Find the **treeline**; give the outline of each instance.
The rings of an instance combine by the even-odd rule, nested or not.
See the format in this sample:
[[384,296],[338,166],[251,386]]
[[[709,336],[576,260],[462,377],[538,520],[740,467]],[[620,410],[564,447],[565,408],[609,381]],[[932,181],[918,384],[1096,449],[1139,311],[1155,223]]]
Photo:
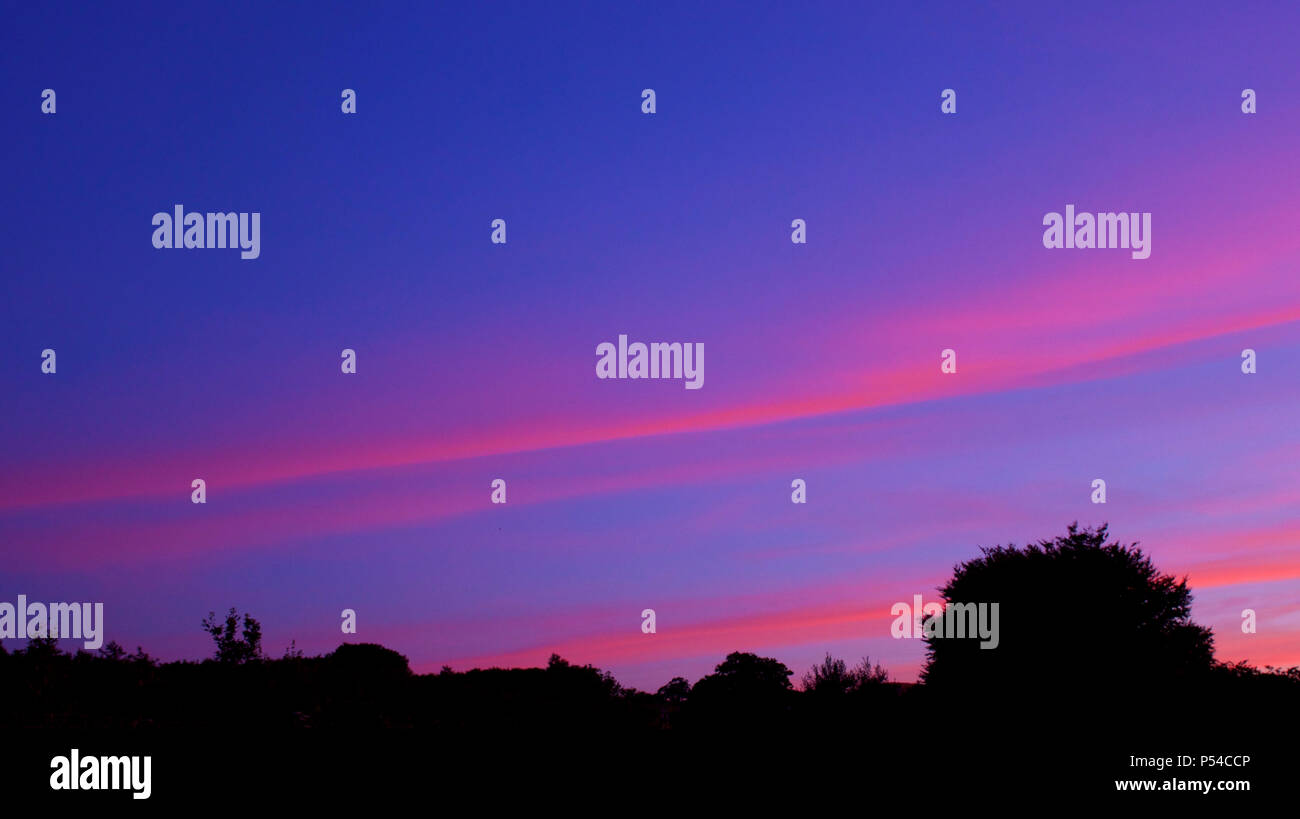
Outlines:
[[986,547],[979,558],[960,564],[940,592],[947,603],[995,602],[1000,606],[1000,632],[991,651],[976,640],[926,636],[927,660],[918,684],[891,683],[886,670],[864,659],[856,668],[830,656],[798,678],[779,660],[733,652],[694,684],[679,676],[652,693],[622,686],[610,673],[553,655],[545,668],[453,670],[414,675],[405,656],[377,644],[344,644],[324,656],[305,657],[293,646],[277,659],[264,655],[261,625],[250,615],[208,616],[201,624],[215,644],[211,660],[159,663],[140,649],[130,654],[114,642],[95,652],[63,653],[52,638],[31,640],[23,650],[0,650],[0,729],[179,729],[198,733],[295,729],[389,729],[545,736],[554,731],[665,734],[717,729],[858,728],[950,731],[958,724],[992,733],[1013,722],[1044,730],[1068,725],[1079,731],[1118,726],[1184,728],[1193,736],[1239,736],[1244,726],[1259,731],[1293,730],[1300,710],[1300,668],[1264,669],[1215,661],[1212,632],[1190,620],[1191,595],[1186,582],[1161,573],[1136,546],[1109,542],[1107,530],[1069,527],[1067,535],[1024,547]]
[[142,650],[129,654],[114,642],[95,652],[62,653],[53,639],[33,639],[25,649],[9,652],[0,645],[0,727],[109,730],[151,728],[215,731],[279,729],[358,729],[381,728],[479,731],[571,729],[633,731],[659,731],[732,718],[786,721],[902,697],[909,686],[888,682],[884,669],[865,663],[854,669],[831,657],[804,676],[801,691],[791,683],[792,672],[778,660],[735,652],[694,685],[678,676],[653,693],[623,686],[609,673],[589,665],[575,665],[553,654],[545,668],[450,670],[429,674],[413,674],[405,656],[377,644],[343,644],[328,655],[305,657],[292,649],[279,659],[264,656],[257,641],[219,640],[214,659],[160,663]]
[[266,658],[255,645],[218,659],[161,663],[139,650],[129,654],[113,642],[96,652],[63,653],[51,639],[37,639],[17,652],[0,649],[0,728],[135,730],[151,728],[219,732],[295,729],[403,729],[484,733],[585,732],[658,732],[760,725],[772,728],[824,727],[959,712],[971,717],[1008,717],[1006,709],[1045,708],[1079,714],[1104,710],[1117,716],[1127,703],[1148,711],[1187,709],[1202,716],[1228,709],[1294,708],[1300,700],[1300,669],[1260,671],[1244,664],[1215,664],[1204,673],[1155,690],[1134,688],[1117,668],[1112,687],[1087,692],[1034,679],[1015,689],[990,693],[986,687],[895,683],[880,666],[864,662],[856,668],[829,656],[794,684],[792,671],[776,659],[734,652],[694,684],[678,676],[653,693],[623,686],[610,674],[590,665],[574,665],[553,654],[545,668],[452,670],[413,674],[405,656],[377,644],[344,644],[324,656]]

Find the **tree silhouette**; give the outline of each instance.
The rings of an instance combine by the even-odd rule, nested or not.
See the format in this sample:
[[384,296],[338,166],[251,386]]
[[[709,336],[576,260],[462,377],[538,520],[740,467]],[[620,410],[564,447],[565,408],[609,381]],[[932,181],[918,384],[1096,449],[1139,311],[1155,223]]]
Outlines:
[[789,677],[794,673],[782,663],[774,659],[761,657],[748,652],[733,652],[726,657],[723,662],[716,666],[714,674],[708,675],[696,684],[696,688],[703,684],[716,685],[732,693],[742,695],[758,695],[779,694],[792,688]]
[[58,646],[57,637],[49,634],[42,636],[30,637],[25,653],[30,658],[49,658],[58,656],[62,654]]
[[758,714],[775,719],[787,708],[793,691],[790,679],[793,671],[775,659],[760,657],[752,653],[732,652],[717,666],[714,673],[701,678],[691,690],[688,705],[694,714],[706,721],[717,720],[732,722],[739,720],[751,720]]
[[1055,693],[1070,691],[1096,696],[1118,688],[1132,690],[1133,685],[1198,680],[1214,666],[1212,632],[1190,621],[1191,596],[1186,581],[1160,573],[1137,546],[1108,542],[1108,526],[1080,529],[1077,524],[1069,525],[1067,535],[1022,548],[997,546],[982,549],[982,557],[959,564],[941,593],[947,603],[999,603],[999,634],[997,648],[980,649],[980,640],[926,637],[928,660],[921,677],[928,687]]
[[822,663],[813,667],[802,676],[801,683],[803,691],[820,697],[842,695],[857,692],[869,686],[887,682],[889,674],[878,664],[872,665],[868,657],[864,657],[861,664],[851,669],[847,665],[845,661],[832,657],[828,652]]
[[110,641],[98,650],[100,656],[111,661],[117,661],[123,658],[126,654],[125,648],[115,641]]
[[686,701],[691,691],[691,686],[688,680],[682,677],[675,677],[658,689],[657,695],[669,704],[677,705]]
[[246,613],[243,616],[242,638],[236,635],[239,624],[238,614],[235,608],[231,607],[223,623],[217,621],[215,613],[211,612],[202,622],[203,629],[212,636],[215,646],[215,659],[220,662],[238,664],[262,659],[261,640],[261,627],[259,622]]
[[[370,643],[343,643],[330,656],[330,668],[337,672],[344,672],[361,677],[376,678],[403,679],[411,675],[408,659],[404,655],[378,644]],[[297,657],[301,658],[302,653],[298,652]]]
[[847,694],[854,686],[854,680],[844,660],[833,658],[828,652],[823,662],[813,667],[803,675],[801,682],[803,691],[821,696]]

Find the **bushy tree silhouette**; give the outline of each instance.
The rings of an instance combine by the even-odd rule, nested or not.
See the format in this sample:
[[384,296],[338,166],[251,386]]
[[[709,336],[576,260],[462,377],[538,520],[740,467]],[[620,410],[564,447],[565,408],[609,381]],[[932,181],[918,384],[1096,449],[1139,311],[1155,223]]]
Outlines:
[[941,593],[947,603],[998,603],[998,647],[982,650],[979,639],[926,638],[928,659],[921,678],[930,689],[953,687],[1020,692],[1016,696],[1072,692],[1094,696],[1113,690],[1175,682],[1185,684],[1201,680],[1214,666],[1212,633],[1190,620],[1191,595],[1186,580],[1160,573],[1137,546],[1108,542],[1108,527],[1082,528],[1070,524],[1066,535],[1022,548],[1013,546],[982,548],[982,557],[959,564]]
[[115,641],[110,641],[98,650],[99,655],[105,659],[112,661],[116,661],[122,659],[126,654],[125,648]]
[[30,658],[50,658],[58,656],[62,653],[59,648],[57,638],[51,635],[45,635],[30,638],[25,653]]
[[691,690],[688,705],[696,719],[706,721],[720,720],[727,722],[742,720],[749,721],[759,714],[778,720],[788,707],[793,690],[789,677],[794,673],[781,662],[751,653],[733,652],[715,667],[715,672],[700,679]]
[[715,667],[715,673],[702,678],[693,689],[698,692],[701,686],[718,689],[734,696],[753,697],[778,696],[792,688],[789,677],[794,673],[782,663],[774,659],[761,657],[748,652],[733,652]]
[[371,678],[403,679],[411,675],[408,658],[398,652],[375,643],[343,643],[329,657],[331,670]]
[[691,686],[688,680],[682,677],[675,677],[659,688],[656,694],[667,703],[677,705],[686,701],[691,691]]
[[235,608],[231,607],[223,623],[217,620],[215,613],[211,612],[202,622],[203,629],[212,636],[215,646],[215,658],[218,662],[239,664],[262,659],[261,640],[261,627],[259,622],[246,613],[243,616],[242,638],[236,634],[239,624],[239,618]]
[[844,695],[853,688],[854,681],[844,660],[833,658],[828,652],[823,662],[813,667],[802,676],[801,683],[803,691],[820,695]]
[[844,660],[832,657],[828,652],[822,663],[813,667],[802,676],[801,685],[804,692],[820,697],[843,695],[858,692],[866,687],[883,683],[888,681],[888,674],[879,664],[871,665],[869,657],[865,657],[860,665],[850,669]]

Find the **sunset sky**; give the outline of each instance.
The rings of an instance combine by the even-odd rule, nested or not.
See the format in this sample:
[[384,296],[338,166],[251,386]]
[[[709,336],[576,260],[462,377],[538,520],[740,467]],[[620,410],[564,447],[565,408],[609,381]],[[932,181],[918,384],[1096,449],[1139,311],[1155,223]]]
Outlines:
[[[1165,13],[1017,4],[840,5],[668,4],[329,7],[231,3],[184,13],[168,2],[149,9],[8,9],[0,57],[0,238],[0,600],[103,601],[107,638],[170,660],[210,654],[201,618],[234,605],[262,620],[267,651],[328,652],[340,643],[340,610],[357,611],[358,635],[406,654],[415,670],[544,664],[553,651],[651,691],[675,675],[697,680],[732,650],[758,651],[802,672],[829,651],[852,662],[868,654],[901,680],[916,679],[924,644],[890,638],[890,605],[935,591],[980,546],[1036,541],[1099,522],[1192,584],[1195,620],[1214,629],[1219,659],[1300,665],[1300,82],[1295,45],[1300,8],[1282,3]],[[705,343],[705,384],[596,379],[596,346],[618,339]],[[1071,203],[1079,210],[1152,212],[1152,252],[1044,249],[1042,217]],[[152,247],[153,213],[186,210],[261,212],[261,255]],[[940,114],[942,89],[957,90],[957,115]],[[357,350],[358,373],[340,373],[341,349]],[[357,114],[340,113],[341,89],[357,90]],[[940,374],[942,349],[957,350],[958,373]],[[508,221],[508,244],[489,242],[494,218]],[[790,243],[793,218],[807,220],[808,244]],[[57,90],[57,114],[40,114],[42,89]],[[808,504],[791,504],[792,479],[807,480]],[[1090,503],[1092,479],[1107,480],[1108,503]],[[1258,114],[1241,113],[1241,89],[1257,91]],[[207,480],[207,504],[190,503],[192,479]],[[1257,611],[1258,634],[1241,633],[1242,609]],[[504,507],[488,499],[496,477],[509,484]],[[641,89],[656,89],[657,113],[641,113]],[[1241,373],[1242,349],[1257,351],[1258,373]],[[658,633],[641,633],[642,609],[656,610]],[[40,372],[45,347],[57,351],[57,374]]]

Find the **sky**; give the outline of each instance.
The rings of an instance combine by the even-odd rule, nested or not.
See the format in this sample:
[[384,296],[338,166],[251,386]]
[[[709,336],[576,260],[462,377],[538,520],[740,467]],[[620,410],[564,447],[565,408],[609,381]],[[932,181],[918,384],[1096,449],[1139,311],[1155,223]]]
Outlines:
[[[267,652],[329,652],[343,640],[381,643],[406,655],[416,671],[544,664],[552,651],[650,691],[677,675],[696,681],[731,651],[758,651],[801,673],[829,652],[854,662],[867,654],[903,681],[917,678],[924,644],[890,637],[890,606],[936,590],[983,546],[1031,543],[1100,522],[1192,586],[1194,620],[1213,629],[1219,659],[1300,665],[1300,256],[1294,3],[1160,12],[1154,4],[1045,8],[1040,4],[522,4],[229,4],[199,9],[173,3],[114,8],[6,6],[0,41],[0,240],[0,600],[103,601],[106,638],[169,660],[209,655],[201,618],[234,606],[262,621]],[[153,248],[151,218],[180,204],[188,210],[261,213],[261,253]],[[1076,209],[1152,213],[1151,255],[1043,247],[1043,216]],[[705,384],[596,378],[597,344],[629,340],[704,343]],[[341,610],[356,611],[357,634],[341,634]],[[1257,114],[1241,112],[1242,89],[1257,91]],[[939,371],[943,349],[957,351],[957,373]],[[356,350],[357,373],[341,373],[342,349]],[[507,481],[507,503],[490,502],[493,479]],[[806,220],[807,243],[791,242],[791,220]],[[791,503],[793,479],[807,481],[807,503]],[[356,90],[356,114],[340,111],[343,88]],[[940,113],[945,88],[957,91],[957,113]],[[56,90],[57,113],[40,112],[44,88]],[[191,503],[193,479],[206,480],[207,503]],[[57,351],[57,373],[41,372],[43,349]],[[507,220],[506,244],[490,241],[496,218]],[[1095,478],[1107,481],[1107,503],[1091,502]],[[1241,372],[1245,348],[1257,352],[1257,373]],[[1257,633],[1241,632],[1245,608],[1257,612]],[[640,629],[645,608],[656,611],[656,633]]]

